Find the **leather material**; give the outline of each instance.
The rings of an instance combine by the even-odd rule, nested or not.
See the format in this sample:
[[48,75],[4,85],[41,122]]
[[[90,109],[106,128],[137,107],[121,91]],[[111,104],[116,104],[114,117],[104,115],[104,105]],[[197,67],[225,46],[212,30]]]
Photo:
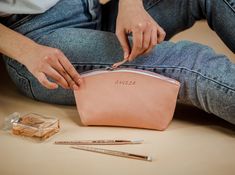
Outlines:
[[77,107],[81,120],[84,125],[94,125],[115,126],[119,126],[163,130],[167,128],[173,116],[176,104],[177,97],[180,85],[177,81],[152,72],[134,69],[122,68],[123,69],[109,70],[95,70],[82,74],[83,82],[78,91],[74,91]]

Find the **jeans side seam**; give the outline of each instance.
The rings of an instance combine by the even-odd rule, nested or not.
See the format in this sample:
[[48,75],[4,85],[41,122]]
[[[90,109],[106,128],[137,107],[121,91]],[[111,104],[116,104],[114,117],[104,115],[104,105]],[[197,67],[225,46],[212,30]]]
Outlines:
[[173,67],[175,66],[171,67],[166,67],[162,66],[160,67],[156,67],[158,68],[165,69],[163,68],[168,69],[172,69],[185,70],[192,73],[199,75],[204,78],[217,84],[219,84],[219,85],[229,89],[230,90],[235,92],[235,88],[229,86],[224,84],[224,83],[214,80],[214,79],[204,75],[201,73],[195,70],[191,70],[185,67]]
[[[149,70],[145,68],[158,69],[172,69],[185,70],[192,73],[199,75],[206,79],[211,81],[224,87],[235,92],[235,88],[224,84],[224,83],[218,81],[205,75],[204,75],[201,73],[195,70],[191,70],[185,67],[180,67],[170,66],[172,67],[164,66],[148,66],[142,65],[138,67],[142,67],[147,70]],[[88,65],[96,65],[103,66],[101,65],[109,66],[113,64],[104,63],[106,64],[101,63],[97,63],[93,62],[95,63],[88,62],[90,63],[83,62],[81,63],[73,63],[75,66],[75,64],[77,65],[81,64]],[[125,64],[122,66],[136,66],[138,65],[132,64]]]

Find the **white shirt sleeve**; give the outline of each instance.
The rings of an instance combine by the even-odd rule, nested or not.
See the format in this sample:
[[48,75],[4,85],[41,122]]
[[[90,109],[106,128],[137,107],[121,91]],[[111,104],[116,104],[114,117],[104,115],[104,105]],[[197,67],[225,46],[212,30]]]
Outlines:
[[42,13],[46,11],[57,3],[60,0],[0,0],[0,11],[1,13],[12,14],[35,14]]

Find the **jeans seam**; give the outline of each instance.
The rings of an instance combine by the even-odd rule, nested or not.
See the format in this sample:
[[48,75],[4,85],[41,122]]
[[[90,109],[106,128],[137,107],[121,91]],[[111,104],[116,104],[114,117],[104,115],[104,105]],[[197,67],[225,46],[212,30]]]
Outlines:
[[29,79],[18,72],[15,68],[15,67],[8,63],[7,63],[9,67],[10,67],[15,70],[16,74],[20,77],[25,79],[25,81],[26,79],[29,85],[29,88],[31,92],[33,99],[35,99],[36,101],[36,99],[32,90],[32,87]]
[[232,87],[228,86],[221,82],[214,80],[214,79],[202,74],[202,73],[199,72],[195,70],[191,70],[185,67],[173,67],[175,66],[171,67],[167,67],[161,66],[163,67],[156,67],[158,68],[165,69],[163,68],[168,69],[172,69],[185,70],[192,73],[199,75],[204,78],[213,82],[219,85],[229,89],[230,90],[234,91],[235,93],[235,89]]
[[153,7],[154,6],[162,0],[149,0],[148,2],[144,1],[143,3],[147,2],[146,3],[146,9],[145,10],[147,11]]
[[[224,1],[233,11],[235,14],[235,8],[231,5],[233,4],[229,4],[231,3],[227,0],[224,0]],[[234,5],[235,5],[235,4],[234,3]]]
[[18,27],[32,19],[34,16],[35,15],[28,15],[18,21],[9,26],[9,28],[14,29]]
[[[202,73],[199,72],[195,70],[191,70],[185,67],[177,67],[173,66],[169,67],[161,66],[151,66],[139,65],[141,66],[134,64],[125,64],[122,66],[136,66],[143,67],[144,69],[148,68],[157,69],[170,69],[181,70],[185,70],[192,73],[199,75],[204,78],[222,86],[229,89],[230,90],[234,91],[235,93],[235,88],[228,86],[221,82],[214,80],[214,79],[202,74]],[[95,63],[88,62],[90,63],[83,62],[81,63],[73,63],[71,64],[78,65],[82,64],[87,65],[97,65],[99,66],[104,65],[109,66],[113,64],[103,63],[97,63],[93,62]]]

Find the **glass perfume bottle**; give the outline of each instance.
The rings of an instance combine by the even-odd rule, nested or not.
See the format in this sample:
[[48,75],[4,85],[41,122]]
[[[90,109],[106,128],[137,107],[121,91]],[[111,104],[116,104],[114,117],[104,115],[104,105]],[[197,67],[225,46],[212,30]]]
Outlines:
[[39,114],[33,113],[29,113],[21,116],[20,113],[16,112],[7,117],[6,121],[5,122],[5,130],[10,129],[11,129],[12,133],[16,135],[18,135],[30,137],[37,138],[41,140],[44,140],[50,137],[56,133],[59,132],[60,126],[59,121],[57,118],[51,117],[47,117]]

